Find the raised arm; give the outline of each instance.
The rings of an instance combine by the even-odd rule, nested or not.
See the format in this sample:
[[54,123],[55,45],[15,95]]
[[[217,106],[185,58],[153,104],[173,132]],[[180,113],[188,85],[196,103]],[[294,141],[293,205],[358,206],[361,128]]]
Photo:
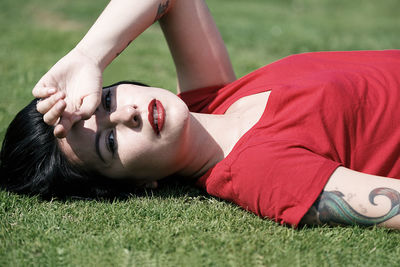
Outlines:
[[76,48],[82,51],[91,58],[104,70],[112,60],[116,57],[137,37],[157,20],[161,18],[172,7],[176,0],[111,0],[108,5],[88,32],[78,44]]
[[178,80],[178,92],[182,92],[198,88],[216,85],[221,85],[229,83],[236,79],[225,45],[218,30],[207,6],[204,0],[176,0],[173,8],[160,20],[160,24],[164,33],[174,60],[177,72]]
[[[113,0],[77,47],[93,58],[104,69],[126,46],[155,21],[159,19],[159,21],[170,49],[176,67],[178,79],[178,92],[202,87],[225,84],[236,80],[235,75],[224,43],[207,6],[204,0],[182,0],[146,1],[129,1],[129,5],[122,5]],[[103,45],[98,47],[98,41]]]
[[226,84],[236,79],[224,44],[204,0],[112,0],[108,5],[88,32],[75,48],[53,66],[39,81],[33,90],[33,95],[38,98],[42,98],[37,107],[38,111],[44,115],[44,121],[51,125],[56,125],[54,132],[57,137],[65,137],[72,126],[77,120],[89,118],[97,107],[100,101],[103,71],[130,43],[155,21],[161,18],[161,25],[169,45],[177,69],[179,90],[184,91],[202,87]]
[[65,137],[75,121],[91,117],[100,102],[102,83],[102,74],[107,65],[135,38],[170,9],[175,0],[112,0],[108,5],[88,32],[75,48],[59,61],[42,77],[34,88],[32,93],[37,98],[44,99],[38,103],[37,108],[40,113],[44,114],[44,120],[47,124],[55,125],[60,117],[61,118],[53,133],[58,137]]
[[340,166],[332,175],[325,187],[319,198],[303,218],[301,223],[313,225],[325,224],[334,225],[347,225],[356,224],[366,226],[378,225],[396,229],[400,229],[400,180],[389,178],[371,175],[358,172]]

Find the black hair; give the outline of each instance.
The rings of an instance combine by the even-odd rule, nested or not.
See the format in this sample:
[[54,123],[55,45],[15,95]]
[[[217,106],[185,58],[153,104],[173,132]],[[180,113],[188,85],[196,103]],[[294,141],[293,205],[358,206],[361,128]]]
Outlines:
[[[53,134],[54,127],[46,124],[43,120],[43,115],[36,110],[36,105],[39,99],[34,99],[24,108],[17,114],[10,124],[6,132],[1,149],[0,156],[0,187],[12,192],[29,195],[38,195],[45,199],[54,198],[52,197],[64,198],[72,196],[90,198],[102,198],[125,197],[135,189],[121,181],[113,180],[94,172],[85,170],[80,167],[70,163],[60,149],[57,138]],[[146,84],[128,81],[122,81],[103,88],[114,86],[121,84],[132,84],[146,86]]]

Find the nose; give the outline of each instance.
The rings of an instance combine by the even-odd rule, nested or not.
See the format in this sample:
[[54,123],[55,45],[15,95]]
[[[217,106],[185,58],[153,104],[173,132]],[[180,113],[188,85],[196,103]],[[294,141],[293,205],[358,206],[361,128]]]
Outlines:
[[110,114],[110,122],[114,124],[123,124],[129,127],[138,127],[140,123],[140,112],[135,107],[131,106],[125,106],[116,110]]

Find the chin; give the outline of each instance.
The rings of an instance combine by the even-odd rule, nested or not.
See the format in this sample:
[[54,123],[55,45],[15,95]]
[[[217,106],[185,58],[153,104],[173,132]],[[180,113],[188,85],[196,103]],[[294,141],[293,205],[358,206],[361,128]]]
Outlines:
[[188,108],[186,104],[179,98],[178,97],[179,100],[171,106],[172,105],[169,106],[167,111],[166,112],[167,122],[165,125],[165,130],[169,133],[180,136],[181,134],[187,127],[188,122],[190,113]]
[[187,144],[188,137],[187,136],[189,123],[190,113],[185,103],[176,103],[172,108],[170,108],[166,111],[166,115],[167,119],[163,131],[161,131],[161,141],[159,149],[161,149],[164,159],[168,161],[168,163],[160,165],[163,165],[161,173],[166,175],[157,176],[157,178],[163,178],[175,172],[175,168],[169,168],[172,166],[176,166],[180,165],[180,160]]

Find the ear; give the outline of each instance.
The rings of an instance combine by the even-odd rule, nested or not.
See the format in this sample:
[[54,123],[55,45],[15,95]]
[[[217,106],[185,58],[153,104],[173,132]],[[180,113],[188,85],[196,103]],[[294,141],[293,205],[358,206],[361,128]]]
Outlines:
[[156,189],[158,187],[158,183],[157,181],[153,181],[151,182],[145,183],[144,186],[145,188],[152,189]]

